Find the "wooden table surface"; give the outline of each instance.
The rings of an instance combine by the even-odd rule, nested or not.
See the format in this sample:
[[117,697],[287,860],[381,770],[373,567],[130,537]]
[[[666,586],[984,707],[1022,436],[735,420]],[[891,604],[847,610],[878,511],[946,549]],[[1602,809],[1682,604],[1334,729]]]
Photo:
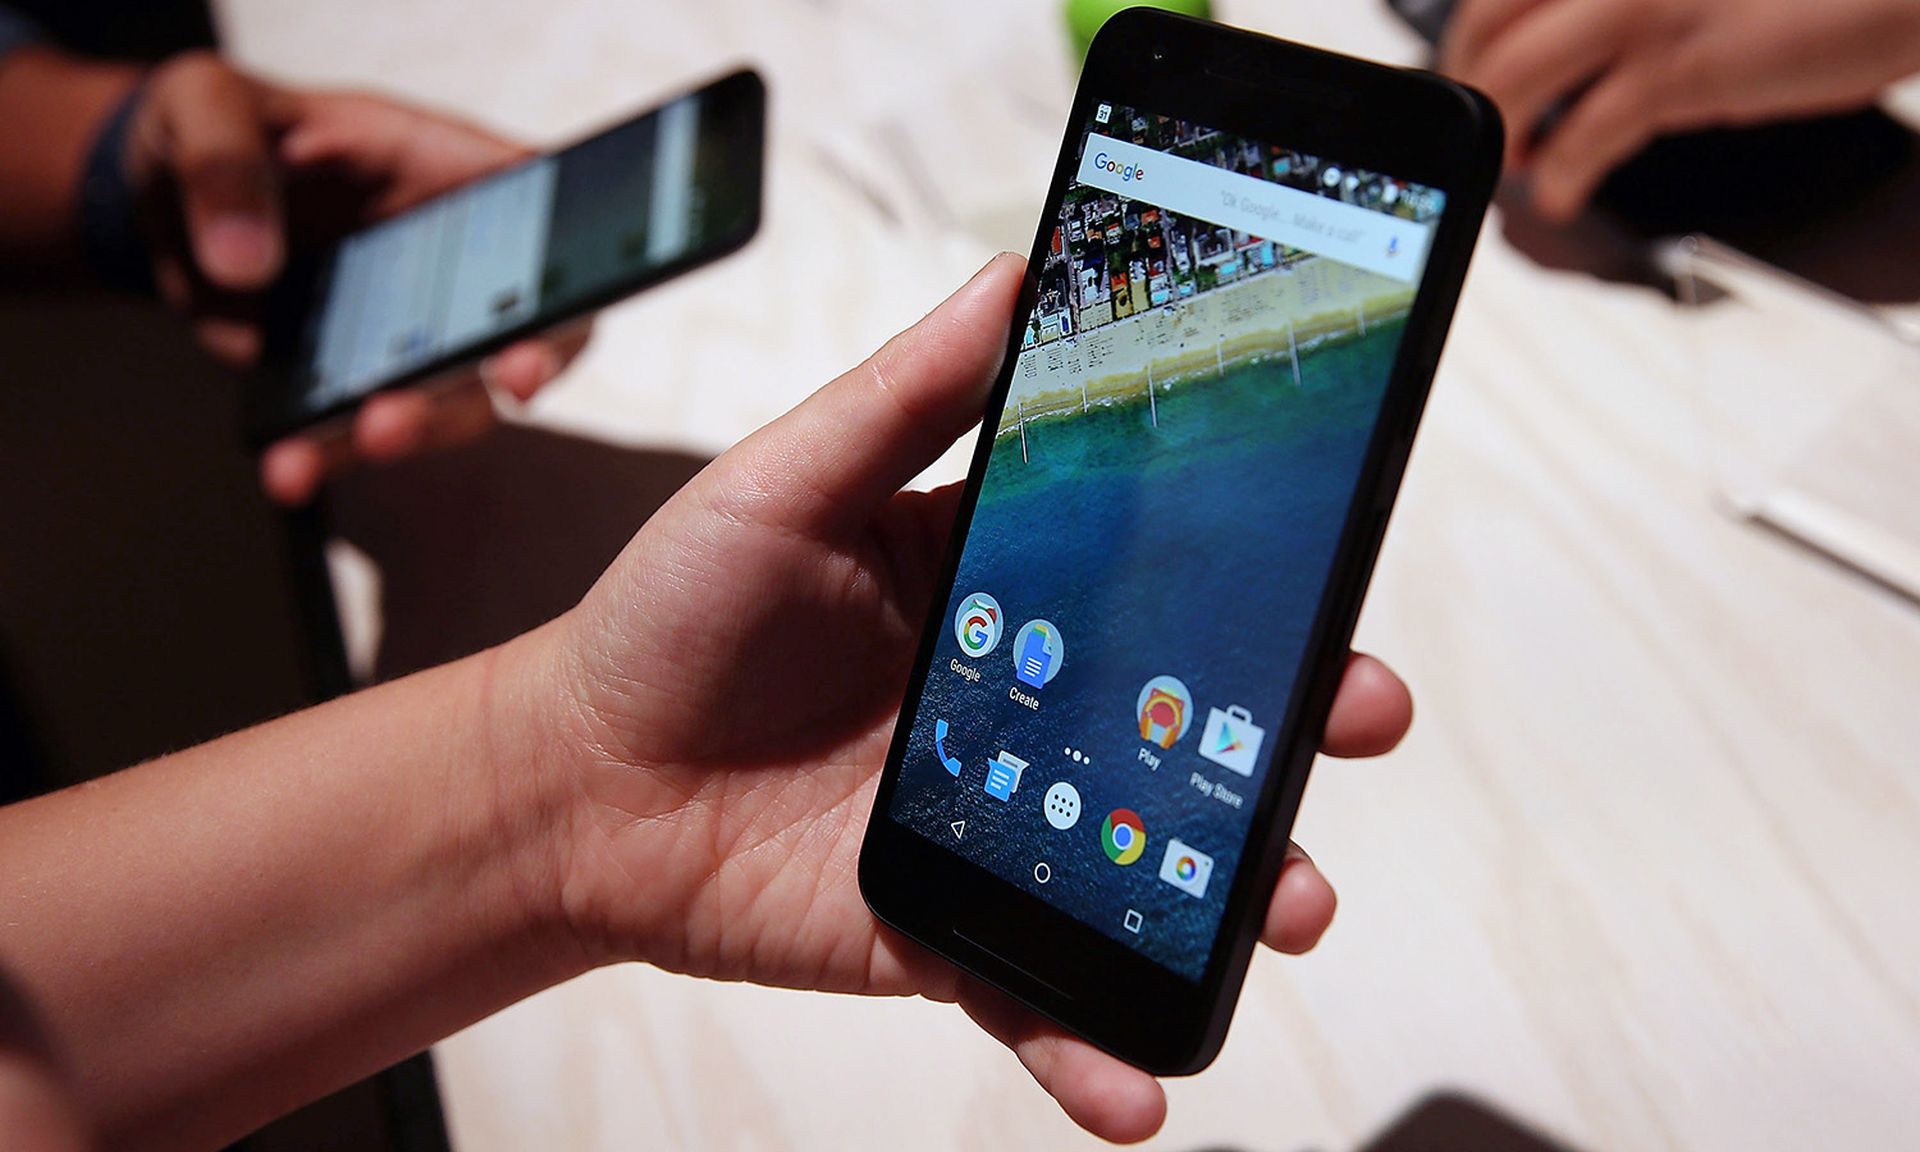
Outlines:
[[[1541,268],[1507,245],[1496,224],[1485,235],[1358,636],[1414,684],[1420,715],[1404,747],[1380,762],[1321,765],[1297,827],[1344,901],[1335,928],[1312,956],[1256,960],[1226,1052],[1207,1074],[1170,1085],[1171,1118],[1152,1148],[1359,1149],[1435,1093],[1466,1097],[1569,1149],[1893,1149],[1920,1141],[1920,612],[1908,602],[1714,510],[1689,402],[1697,356],[1686,315],[1658,293]],[[289,80],[372,85],[455,109],[539,143],[557,142],[742,60],[763,69],[774,96],[767,228],[746,254],[608,311],[581,363],[533,407],[532,421],[624,444],[714,453],[776,415],[936,302],[996,248],[1026,249],[1073,80],[1057,5],[1047,0],[705,0],[697,4],[608,0],[226,0],[222,22],[238,59]],[[1066,1148],[1088,1145],[1010,1058],[951,1009],[915,1002],[865,1001],[691,981],[631,965],[575,980],[467,1030],[436,1050],[459,1149]],[[1232,22],[1383,59],[1412,61],[1414,43],[1374,4],[1272,0],[1218,5]],[[936,131],[966,163],[946,165],[924,142]]]

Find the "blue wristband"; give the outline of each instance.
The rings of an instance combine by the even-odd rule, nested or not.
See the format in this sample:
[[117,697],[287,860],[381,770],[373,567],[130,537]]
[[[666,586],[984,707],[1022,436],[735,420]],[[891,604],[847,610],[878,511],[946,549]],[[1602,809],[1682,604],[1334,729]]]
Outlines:
[[133,191],[126,165],[127,140],[135,113],[145,93],[144,82],[134,87],[114,110],[98,134],[89,153],[80,191],[80,221],[83,252],[87,264],[109,287],[151,295],[154,288],[150,254],[142,236]]

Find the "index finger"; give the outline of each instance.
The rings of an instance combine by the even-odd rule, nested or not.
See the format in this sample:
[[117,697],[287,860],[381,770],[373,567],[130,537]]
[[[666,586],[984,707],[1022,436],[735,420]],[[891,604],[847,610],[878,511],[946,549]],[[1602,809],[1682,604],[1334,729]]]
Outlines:
[[1439,63],[1443,71],[1455,76],[1462,76],[1475,67],[1486,48],[1515,21],[1547,0],[1467,0],[1455,9],[1439,47]]

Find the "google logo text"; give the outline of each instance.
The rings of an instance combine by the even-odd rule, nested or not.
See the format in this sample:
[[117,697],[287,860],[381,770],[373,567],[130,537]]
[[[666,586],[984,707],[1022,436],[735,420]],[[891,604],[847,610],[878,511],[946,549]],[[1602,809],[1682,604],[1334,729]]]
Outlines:
[[1123,164],[1113,159],[1104,151],[1096,154],[1093,161],[1095,169],[1117,175],[1125,182],[1144,178],[1144,168],[1133,164]]

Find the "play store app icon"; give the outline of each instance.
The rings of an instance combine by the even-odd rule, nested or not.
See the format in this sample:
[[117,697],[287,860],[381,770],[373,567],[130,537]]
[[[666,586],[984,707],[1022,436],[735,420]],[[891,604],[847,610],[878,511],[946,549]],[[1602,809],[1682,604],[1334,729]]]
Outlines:
[[1261,727],[1255,725],[1248,709],[1235,705],[1226,709],[1212,708],[1202,738],[1199,750],[1204,757],[1242,776],[1252,777],[1265,732]]

